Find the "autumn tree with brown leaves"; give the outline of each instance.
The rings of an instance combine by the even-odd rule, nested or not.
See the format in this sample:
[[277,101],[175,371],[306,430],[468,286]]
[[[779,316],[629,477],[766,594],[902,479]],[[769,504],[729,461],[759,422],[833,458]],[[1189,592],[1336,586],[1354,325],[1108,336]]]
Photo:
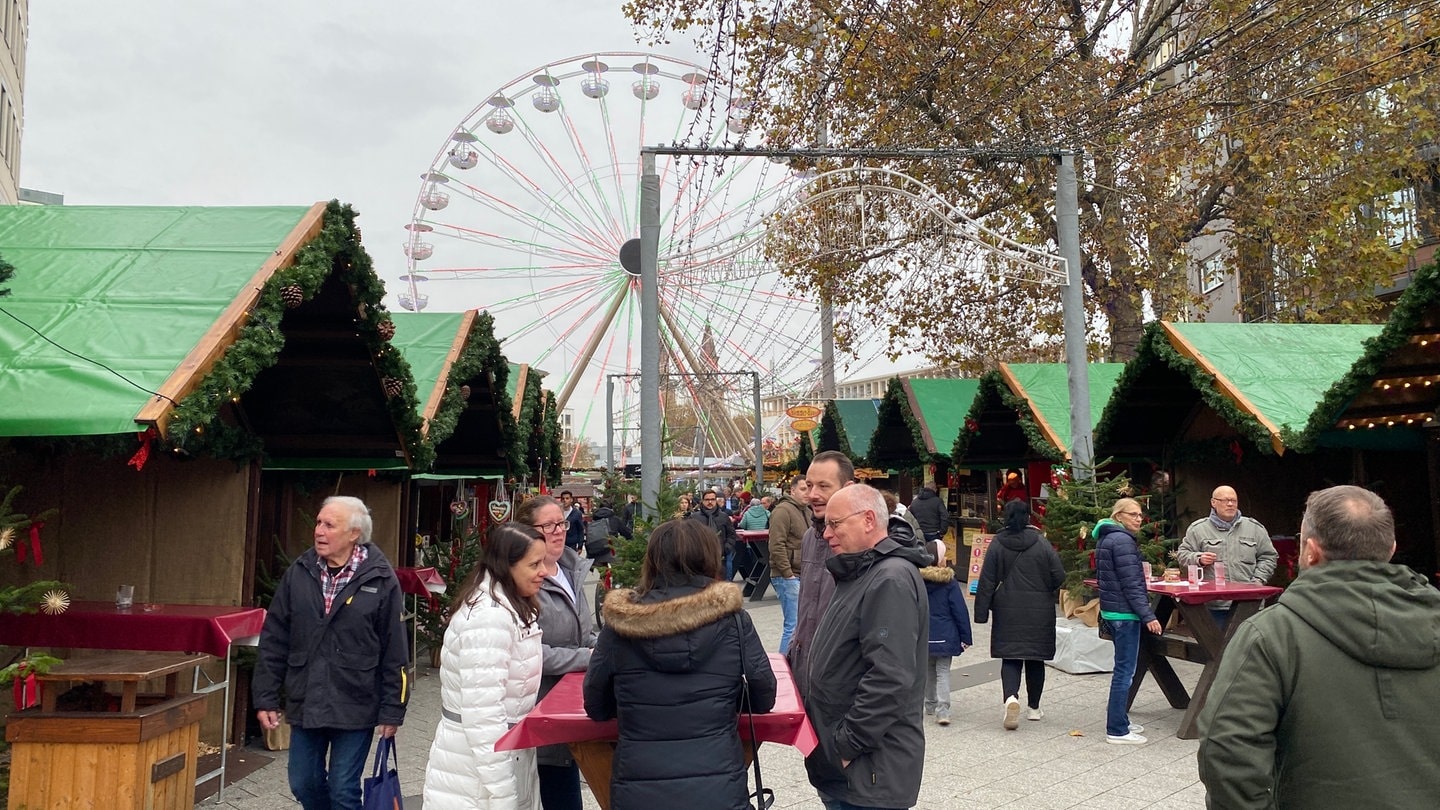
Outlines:
[[[630,0],[625,13],[650,38],[688,35],[713,56],[712,81],[734,83],[730,95],[751,99],[750,143],[803,147],[824,127],[831,146],[909,148],[1057,146],[1080,149],[1082,272],[1092,330],[1112,360],[1132,357],[1146,316],[1182,318],[1201,302],[1187,276],[1218,245],[1225,268],[1239,273],[1245,295],[1273,305],[1248,315],[1286,320],[1353,321],[1373,318],[1375,286],[1393,280],[1414,244],[1393,244],[1398,191],[1433,181],[1440,12],[1433,0],[1255,0],[1074,0],[1042,4],[1023,0]],[[892,338],[941,362],[978,366],[1054,353],[1060,328],[1058,292],[984,272],[926,277],[924,253],[882,264],[890,277],[882,286],[864,278],[870,252],[841,240],[826,242],[822,261],[798,234],[797,220],[786,224],[794,251],[784,265],[803,285],[824,285],[838,310],[864,313],[889,325]],[[1056,252],[1053,160],[953,160],[884,163],[923,181],[968,216],[1011,238]]]

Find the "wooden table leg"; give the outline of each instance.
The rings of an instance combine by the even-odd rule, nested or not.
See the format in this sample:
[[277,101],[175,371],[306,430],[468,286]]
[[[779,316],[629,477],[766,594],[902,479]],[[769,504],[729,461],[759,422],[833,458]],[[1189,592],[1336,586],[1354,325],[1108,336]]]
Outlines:
[[610,741],[586,741],[569,743],[570,750],[601,810],[610,810],[610,793],[615,743]]
[[1198,739],[1198,716],[1205,704],[1207,696],[1217,674],[1225,646],[1238,625],[1258,612],[1263,603],[1258,600],[1234,601],[1223,632],[1206,605],[1194,605],[1180,604],[1179,608],[1188,625],[1192,628],[1197,641],[1209,655],[1209,661],[1205,663],[1177,733],[1179,739]]
[[136,709],[138,686],[138,682],[134,681],[127,681],[122,684],[122,692],[120,710],[123,713],[133,713]]

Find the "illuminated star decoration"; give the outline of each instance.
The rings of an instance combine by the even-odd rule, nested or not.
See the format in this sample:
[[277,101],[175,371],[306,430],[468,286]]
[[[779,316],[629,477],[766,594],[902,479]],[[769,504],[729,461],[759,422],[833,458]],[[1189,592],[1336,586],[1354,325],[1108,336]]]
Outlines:
[[67,593],[57,590],[53,590],[45,593],[40,607],[48,614],[53,615],[57,615],[66,611],[70,605],[70,599]]
[[8,549],[12,545],[15,535],[15,531],[13,527],[6,527],[0,531],[0,550]]

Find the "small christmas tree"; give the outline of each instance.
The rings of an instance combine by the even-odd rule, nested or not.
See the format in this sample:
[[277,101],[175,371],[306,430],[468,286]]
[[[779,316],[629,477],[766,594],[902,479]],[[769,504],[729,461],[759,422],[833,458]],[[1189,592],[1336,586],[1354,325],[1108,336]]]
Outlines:
[[1097,543],[1091,532],[1099,521],[1108,518],[1116,501],[1125,497],[1136,497],[1148,514],[1137,538],[1143,558],[1162,567],[1167,549],[1163,537],[1164,521],[1150,512],[1160,508],[1157,503],[1152,510],[1149,497],[1135,494],[1128,476],[1122,473],[1112,476],[1101,475],[1098,471],[1108,460],[1088,470],[1089,476],[1078,479],[1057,470],[1055,492],[1049,500],[1045,517],[1046,536],[1059,552],[1066,575],[1064,586],[1072,598],[1082,599],[1087,591],[1083,580],[1096,578],[1094,552]]

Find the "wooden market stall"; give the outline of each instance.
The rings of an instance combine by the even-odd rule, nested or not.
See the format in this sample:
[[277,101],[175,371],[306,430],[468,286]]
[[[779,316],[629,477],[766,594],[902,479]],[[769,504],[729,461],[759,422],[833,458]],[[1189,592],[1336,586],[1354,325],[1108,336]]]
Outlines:
[[1349,324],[1202,324],[1159,322],[1147,327],[1136,358],[1127,365],[1096,428],[1097,457],[1131,462],[1132,479],[1146,485],[1153,473],[1166,473],[1174,505],[1172,534],[1183,531],[1188,522],[1208,514],[1210,492],[1219,484],[1234,486],[1240,496],[1242,512],[1262,522],[1285,554],[1283,538],[1294,535],[1308,492],[1334,483],[1397,484],[1405,475],[1402,457],[1375,455],[1365,461],[1350,450],[1322,447],[1303,435],[1329,389],[1350,371],[1363,352],[1366,341],[1380,333],[1380,326]]
[[[113,601],[117,584],[133,584],[135,604],[232,606],[242,611],[257,598],[257,560],[270,561],[276,546],[295,552],[309,545],[315,507],[331,492],[363,496],[374,512],[376,540],[389,556],[398,552],[404,487],[369,471],[429,464],[431,451],[423,438],[409,367],[389,344],[390,322],[382,302],[384,290],[361,246],[353,210],[333,201],[310,206],[249,208],[44,207],[0,209],[0,253],[17,268],[0,331],[0,480],[26,486],[14,507],[30,514],[54,507],[58,513],[36,532],[33,564],[0,571],[3,584],[52,579],[69,583],[71,599]],[[213,700],[201,735],[218,737],[231,715]],[[206,677],[228,684],[233,675],[224,664],[210,663]],[[336,470],[357,472],[337,481]]]

